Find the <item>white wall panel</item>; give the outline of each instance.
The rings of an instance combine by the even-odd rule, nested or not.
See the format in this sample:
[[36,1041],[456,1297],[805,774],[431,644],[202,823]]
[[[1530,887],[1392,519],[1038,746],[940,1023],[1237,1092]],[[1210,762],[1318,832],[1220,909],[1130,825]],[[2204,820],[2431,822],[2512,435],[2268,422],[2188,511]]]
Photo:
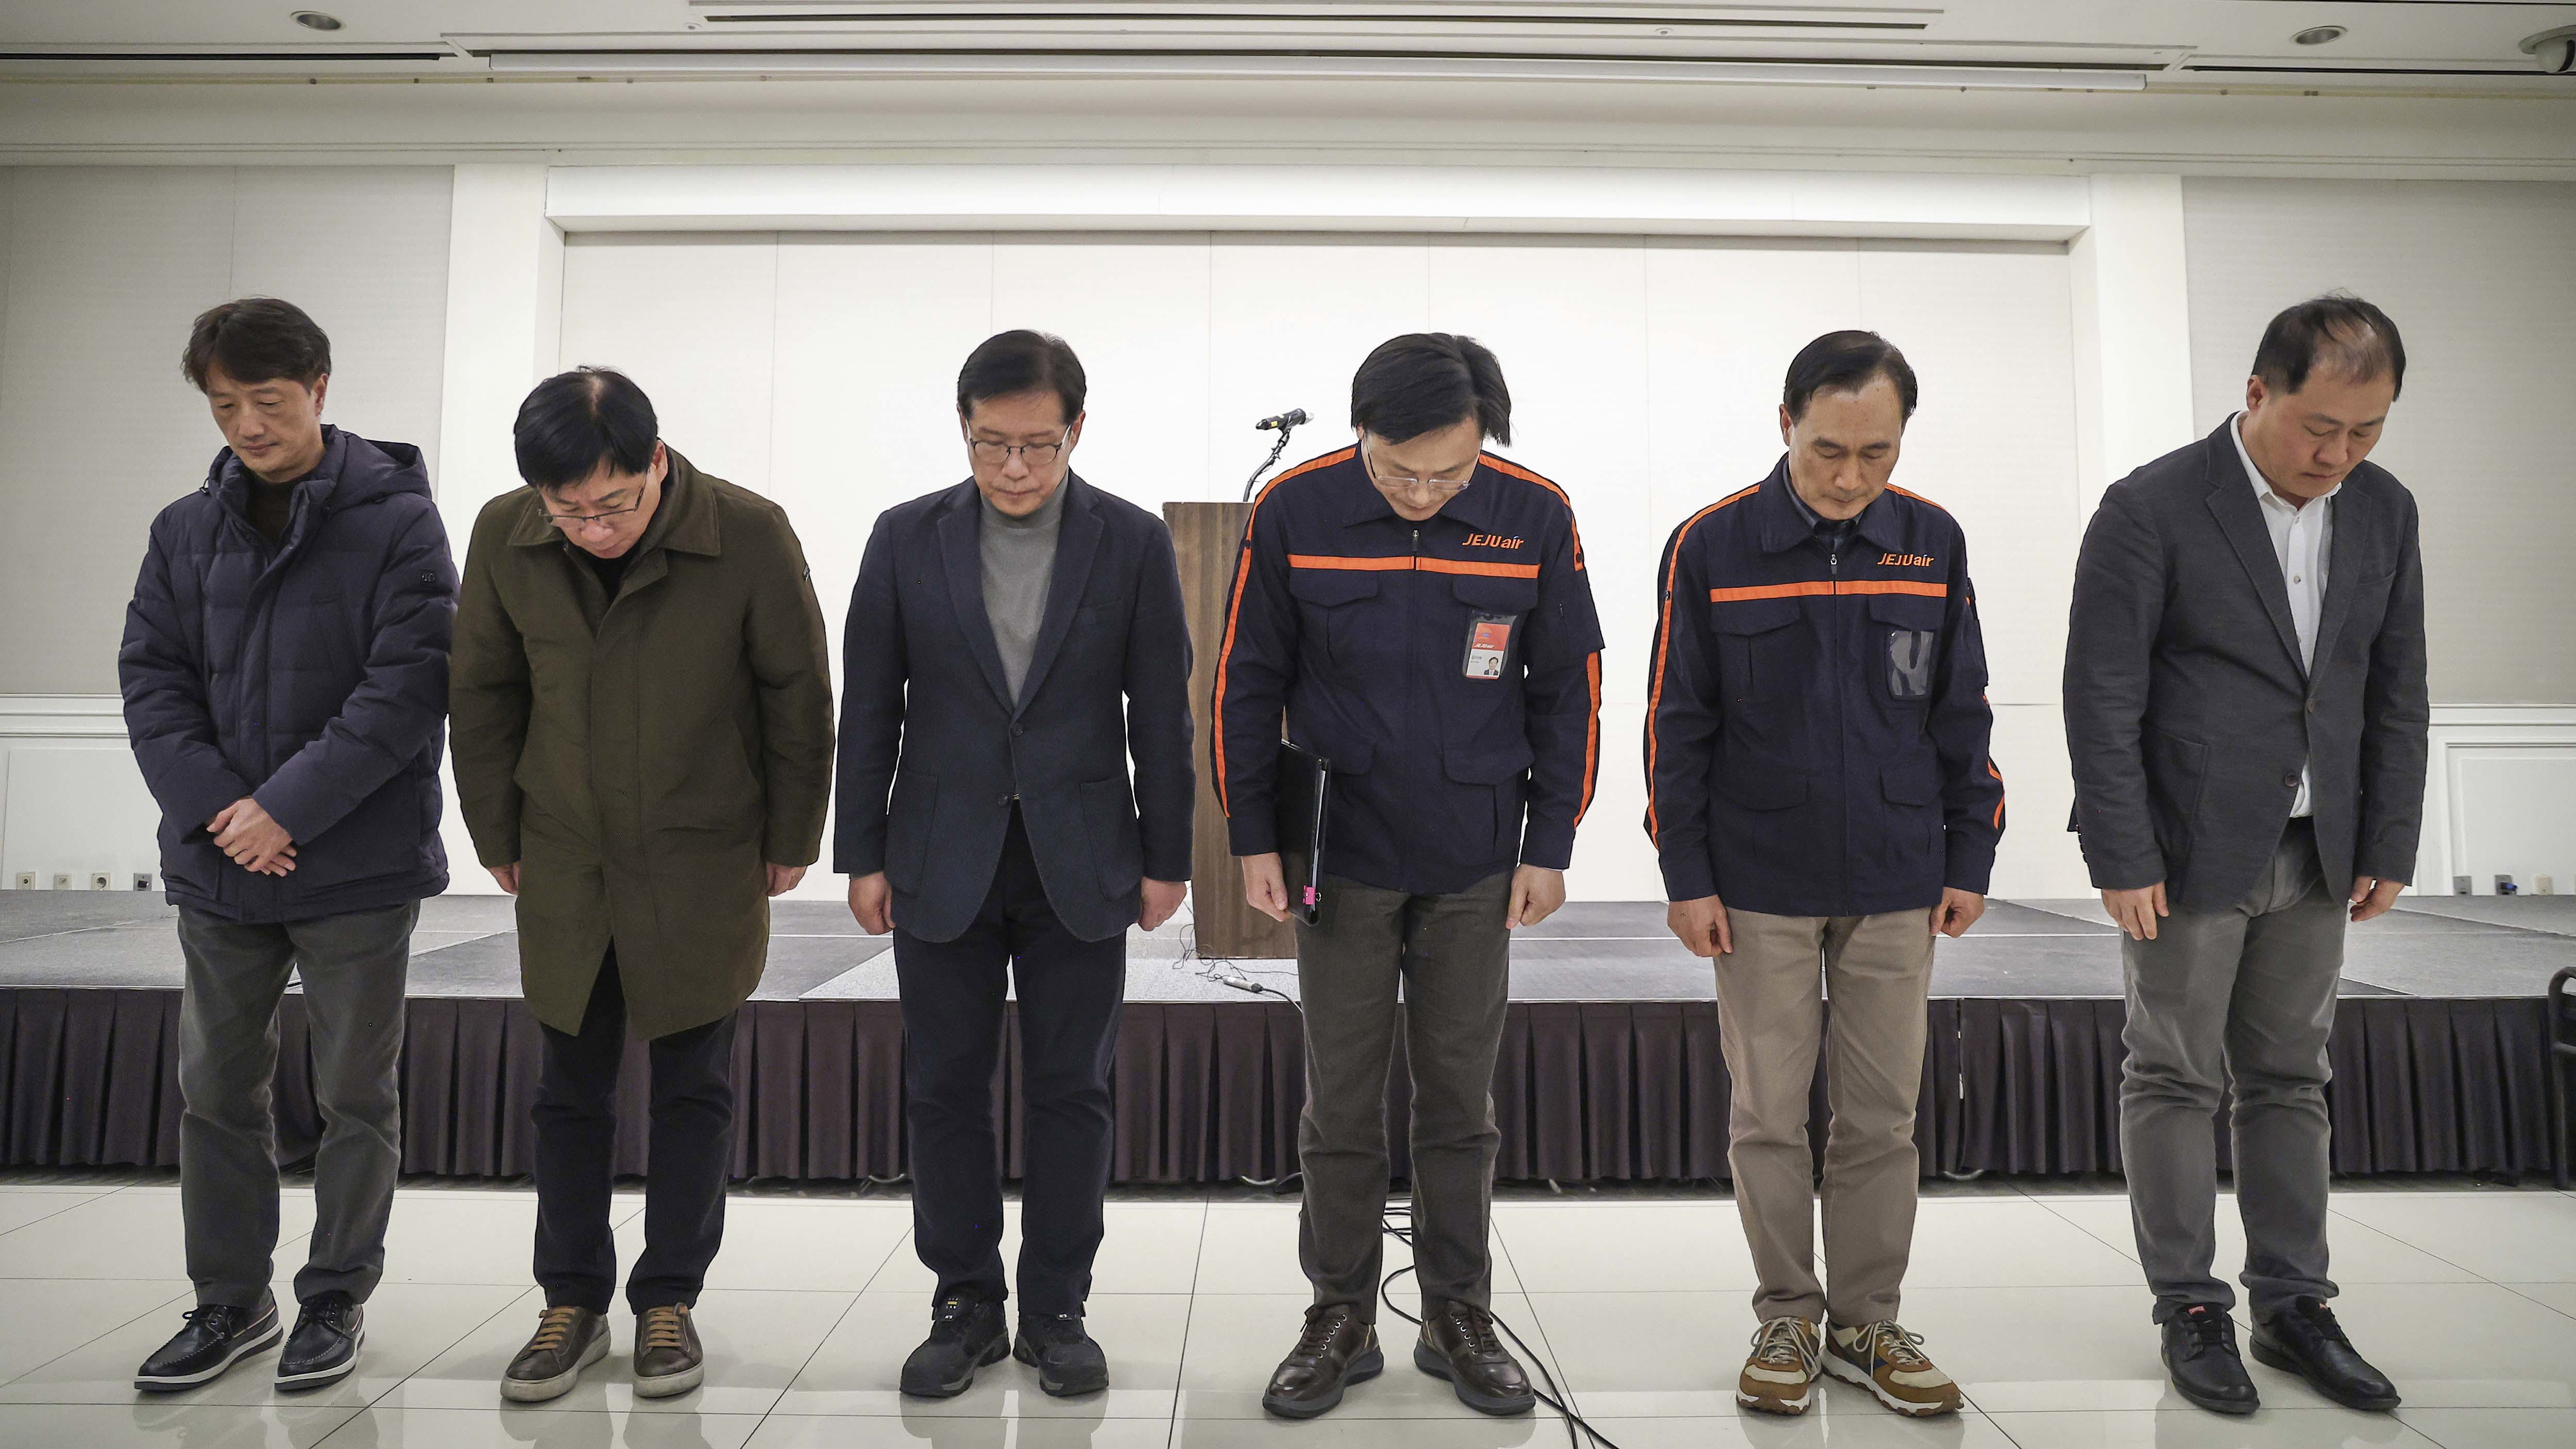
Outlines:
[[563,285],[562,367],[602,365],[627,373],[654,401],[664,439],[702,469],[765,495],[770,489],[778,246],[772,234],[674,239],[631,236],[586,238],[567,247]]
[[[1210,359],[1216,341],[1210,329],[1211,251],[1205,236],[1156,236],[1090,240],[1017,234],[994,239],[989,307],[995,330],[1024,327],[1064,336],[1083,360],[1088,382],[1087,421],[1073,466],[1100,487],[1157,511],[1162,500],[1206,497]],[[923,358],[923,366],[942,369],[953,384],[963,354]],[[953,397],[945,429],[954,436]]]
[[[1477,335],[1501,355],[1515,395],[1515,456],[1563,484],[1577,502],[1607,637],[1601,786],[1569,881],[1579,899],[1646,899],[1658,886],[1644,834],[1639,735],[1660,546],[1681,516],[1767,472],[1780,449],[1775,415],[1783,370],[1797,346],[1834,327],[1877,324],[1910,351],[1927,389],[1900,479],[1958,511],[1970,531],[2000,681],[2015,681],[1996,736],[2019,822],[1997,886],[2029,895],[2083,890],[2064,820],[2063,750],[2054,683],[2076,509],[2067,260],[2059,248],[1654,238],[1520,238],[804,233],[731,237],[575,236],[565,250],[563,359],[626,367],[653,393],[673,440],[709,468],[769,493],[792,511],[835,632],[875,513],[964,476],[953,416],[954,373],[973,344],[1001,327],[1033,326],[1067,336],[1087,365],[1091,418],[1076,466],[1137,504],[1233,496],[1269,442],[1250,421],[1293,406],[1315,415],[1287,461],[1313,456],[1346,439],[1348,377],[1369,348],[1395,333],[1433,328]],[[826,876],[802,893],[837,892]]]
[[2079,537],[2068,270],[2062,250],[1894,249],[1867,243],[1860,255],[1864,322],[1904,349],[1921,385],[1921,406],[1909,427],[1895,482],[1951,510],[1965,531],[1987,650],[1994,703],[2057,704],[2074,558]]

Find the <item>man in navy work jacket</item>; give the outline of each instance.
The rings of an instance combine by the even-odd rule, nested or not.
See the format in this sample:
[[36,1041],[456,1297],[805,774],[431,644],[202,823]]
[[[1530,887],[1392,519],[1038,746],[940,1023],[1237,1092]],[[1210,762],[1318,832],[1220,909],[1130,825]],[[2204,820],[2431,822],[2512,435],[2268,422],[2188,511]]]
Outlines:
[[[1738,1403],[1773,1413],[1804,1413],[1819,1365],[1907,1415],[1953,1412],[1960,1393],[1896,1320],[1920,1172],[1914,1133],[1934,935],[1960,935],[1980,917],[2003,821],[2003,782],[1990,758],[1985,659],[1959,524],[1943,509],[1889,484],[1918,390],[1903,354],[1872,332],[1842,331],[1812,341],[1790,364],[1779,418],[1787,451],[1764,481],[1711,504],[1676,529],[1665,553],[1646,737],[1649,813],[1677,937],[1716,964],[1723,1047],[1733,1082],[1730,1167],[1757,1274],[1755,1347],[1739,1378]],[[1824,1025],[1820,985],[1832,997],[1825,1176],[1827,1283],[1815,1273],[1809,1096]]]
[[[1084,1326],[1114,1140],[1109,1078],[1123,999],[1127,929],[1160,927],[1183,904],[1190,867],[1194,795],[1188,693],[1191,655],[1173,546],[1161,519],[1087,482],[1070,469],[1085,417],[1086,374],[1062,338],[1016,329],[979,344],[957,378],[957,423],[971,478],[884,512],[865,551],[848,614],[835,869],[849,876],[851,912],[869,933],[892,931],[904,1032],[906,1104],[918,1255],[937,1277],[931,1331],[901,1370],[904,1394],[945,1399],[966,1391],[980,1367],[1010,1353],[1034,1368],[1045,1393],[1069,1397],[1107,1388],[1106,1357]],[[1008,987],[1015,986],[1026,1124],[1018,1335],[1006,1330],[1001,1184],[992,1092]]]
[[179,1041],[181,1195],[188,1264],[198,1300],[183,1329],[137,1370],[137,1388],[164,1392],[204,1383],[281,1338],[269,1285],[280,1214],[269,1091],[279,1046],[276,1012],[291,973],[299,975],[310,1023],[315,1088],[325,1125],[314,1163],[317,1217],[295,1289],[303,1307],[275,1374],[280,1389],[318,1388],[350,1373],[363,1337],[361,1306],[378,1282],[401,1151],[397,1072],[410,937],[423,899],[446,889],[439,768],[457,580],[418,448],[363,439],[320,422],[331,365],[325,333],[291,303],[256,297],[219,305],[196,319],[182,362],[226,439],[202,488],[166,508],[153,523],[118,659],[125,713],[140,772],[162,808],[163,875],[186,963]]
[[1322,1414],[1383,1365],[1374,1326],[1388,1166],[1384,1107],[1401,983],[1411,1080],[1415,1247],[1425,1323],[1413,1359],[1474,1409],[1526,1413],[1535,1401],[1521,1368],[1499,1343],[1490,1313],[1490,1180],[1498,1145],[1490,1092],[1507,1002],[1509,930],[1552,914],[1597,771],[1600,634],[1571,504],[1556,484],[1480,448],[1510,438],[1510,398],[1494,354],[1468,338],[1418,333],[1383,343],[1353,379],[1352,421],[1359,443],[1283,473],[1256,501],[1241,548],[1215,688],[1212,743],[1223,806],[1251,905],[1284,920],[1291,886],[1305,887],[1311,862],[1281,859],[1275,796],[1283,709],[1289,739],[1329,759],[1333,774],[1318,922],[1297,928],[1308,1094],[1300,1126],[1302,1264],[1315,1289],[1303,1334],[1267,1386],[1265,1408],[1293,1418]]

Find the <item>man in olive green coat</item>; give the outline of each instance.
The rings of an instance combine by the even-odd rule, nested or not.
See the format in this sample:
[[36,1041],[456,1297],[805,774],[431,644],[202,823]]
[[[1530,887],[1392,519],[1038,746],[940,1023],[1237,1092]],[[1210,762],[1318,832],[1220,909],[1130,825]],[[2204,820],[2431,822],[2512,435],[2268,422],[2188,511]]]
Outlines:
[[535,1115],[539,1210],[534,1273],[548,1300],[537,1331],[503,1378],[503,1396],[522,1403],[556,1398],[605,1353],[616,1262],[609,1218],[615,1083],[628,1027],[651,1043],[652,1089],[644,1249],[627,1282],[635,1332],[634,1392],[647,1397],[684,1393],[701,1381],[704,1360],[690,1314],[720,1241],[731,1152],[733,1020],[764,971],[771,897],[792,889],[818,855],[834,758],[826,632],[797,537],[777,505],[697,469],[661,441],[650,400],[621,373],[586,368],[541,382],[524,403],[514,430],[518,465],[530,487],[488,504],[473,529],[452,663],[453,740],[460,805],[480,860],[517,899],[524,997],[543,1029],[546,1056]]

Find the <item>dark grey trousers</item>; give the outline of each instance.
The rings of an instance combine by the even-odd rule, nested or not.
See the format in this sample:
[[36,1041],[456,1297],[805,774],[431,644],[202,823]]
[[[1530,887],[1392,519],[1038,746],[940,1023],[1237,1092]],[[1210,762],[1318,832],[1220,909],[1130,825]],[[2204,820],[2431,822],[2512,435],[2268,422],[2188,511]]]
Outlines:
[[2328,1045],[2343,954],[2349,884],[2325,881],[2308,821],[2294,819],[2256,889],[2234,910],[2210,913],[2174,909],[2152,941],[2123,940],[2127,1004],[2120,1136],[2137,1245],[2160,1323],[2197,1303],[2232,1309],[2232,1288],[2213,1273],[2216,1178],[2213,1125],[2223,1092],[2233,1083],[2232,1154],[2236,1193],[2248,1244],[2242,1277],[2258,1320],[2302,1296],[2331,1297],[2326,1233],[2330,1133],[2324,1090],[2330,1075]]
[[317,1218],[295,1289],[299,1301],[336,1289],[364,1302],[381,1278],[386,1230],[400,1164],[399,1061],[410,941],[420,908],[416,903],[284,924],[237,925],[182,905],[178,929],[187,967],[180,1026],[179,1076],[184,1108],[180,1134],[181,1194],[188,1267],[200,1305],[256,1306],[267,1296],[279,1230],[279,1189],[271,1086],[279,1053],[278,1007],[293,968],[300,973],[310,1029],[314,1091],[325,1126],[314,1164]]
[[1318,924],[1298,926],[1298,972],[1305,1028],[1307,1096],[1299,1131],[1303,1191],[1299,1255],[1318,1304],[1349,1304],[1363,1321],[1375,1321],[1389,1173],[1386,1098],[1396,1032],[1403,1029],[1412,1086],[1410,1134],[1415,1271],[1425,1305],[1454,1301],[1490,1308],[1490,1216],[1493,1169],[1499,1142],[1490,1096],[1508,997],[1507,895],[1511,877],[1507,871],[1455,895],[1415,896],[1326,876]]

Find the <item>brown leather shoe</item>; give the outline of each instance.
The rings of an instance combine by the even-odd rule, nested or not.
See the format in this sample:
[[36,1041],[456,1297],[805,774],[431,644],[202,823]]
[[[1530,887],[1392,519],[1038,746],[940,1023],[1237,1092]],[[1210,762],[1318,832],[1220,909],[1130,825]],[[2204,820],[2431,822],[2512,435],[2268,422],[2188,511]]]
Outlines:
[[1427,1374],[1450,1381],[1460,1402],[1491,1415],[1517,1415],[1532,1411],[1536,1397],[1522,1368],[1501,1343],[1489,1311],[1465,1303],[1447,1303],[1427,1314],[1413,1353],[1417,1367]]
[[538,1330],[509,1366],[500,1385],[503,1398],[524,1403],[544,1402],[559,1397],[573,1387],[583,1369],[607,1355],[610,1334],[602,1314],[578,1306],[562,1305],[544,1309]]
[[647,1308],[638,1315],[633,1369],[634,1391],[638,1397],[656,1398],[680,1395],[700,1386],[704,1370],[703,1354],[689,1305],[675,1304]]
[[1272,1376],[1261,1401],[1267,1411],[1295,1419],[1313,1418],[1331,1410],[1341,1402],[1347,1385],[1378,1376],[1383,1370],[1383,1357],[1373,1325],[1362,1321],[1348,1303],[1310,1307],[1300,1339]]

